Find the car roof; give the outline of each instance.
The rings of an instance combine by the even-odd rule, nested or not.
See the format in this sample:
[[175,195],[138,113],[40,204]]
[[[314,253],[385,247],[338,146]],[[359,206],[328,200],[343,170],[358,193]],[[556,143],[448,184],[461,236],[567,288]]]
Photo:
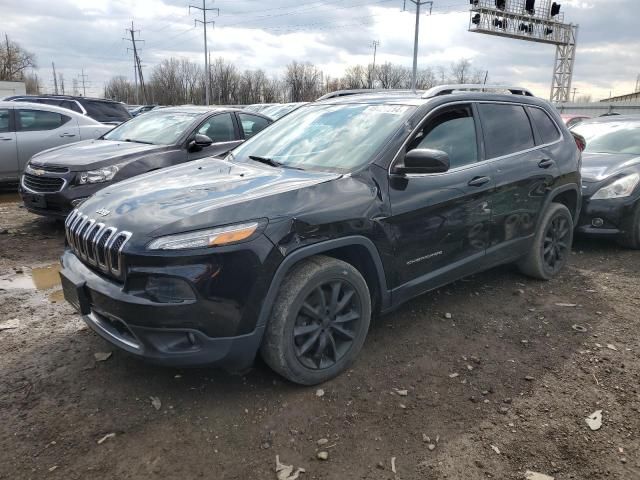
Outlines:
[[89,97],[66,95],[44,94],[38,95],[16,95],[8,98],[15,99],[23,99],[34,98],[49,99],[72,100],[76,100],[80,101],[85,100],[112,103],[123,104],[125,103],[110,99],[101,98],[93,97]]
[[215,113],[226,112],[239,111],[243,111],[240,109],[232,107],[212,106],[183,105],[181,106],[176,106],[166,107],[158,110],[158,112],[190,113],[202,114]]
[[29,108],[30,109],[54,112],[70,117],[74,118],[83,124],[91,124],[102,125],[101,123],[91,118],[69,109],[52,105],[44,104],[40,103],[26,102],[0,101],[0,107],[6,108],[21,109]]
[[640,114],[632,115],[615,115],[603,116],[597,117],[582,121],[580,125],[600,123],[604,123],[619,122],[617,123],[626,122],[640,122]]

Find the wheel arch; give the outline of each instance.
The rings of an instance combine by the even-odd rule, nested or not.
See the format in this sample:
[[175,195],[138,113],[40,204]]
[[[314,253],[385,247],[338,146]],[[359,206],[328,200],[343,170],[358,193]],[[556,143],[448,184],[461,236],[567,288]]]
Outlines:
[[[554,189],[548,194],[542,209],[541,212],[545,212],[551,203],[557,203],[565,205],[569,210],[573,218],[574,224],[576,226],[580,215],[582,198],[579,186],[574,184],[567,184]],[[539,228],[542,215],[539,215],[538,224],[536,228]]]
[[351,236],[324,241],[297,249],[286,256],[275,272],[261,308],[256,327],[262,327],[267,323],[276,297],[284,278],[294,265],[307,258],[317,255],[324,255],[344,261],[352,265],[363,275],[372,295],[372,307],[379,311],[388,307],[391,303],[391,295],[387,287],[385,273],[380,255],[372,240],[362,236]]

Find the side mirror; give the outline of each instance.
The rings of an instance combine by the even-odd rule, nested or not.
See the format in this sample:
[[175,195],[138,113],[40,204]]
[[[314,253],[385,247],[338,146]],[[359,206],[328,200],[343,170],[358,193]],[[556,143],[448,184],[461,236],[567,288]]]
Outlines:
[[209,146],[213,144],[213,140],[206,135],[202,134],[196,134],[193,140],[189,144],[189,150],[194,151],[198,151]]
[[448,171],[450,167],[449,155],[443,151],[431,149],[412,149],[405,155],[403,164],[397,165],[393,168],[393,173],[402,174],[407,174],[411,173],[416,174],[441,173]]

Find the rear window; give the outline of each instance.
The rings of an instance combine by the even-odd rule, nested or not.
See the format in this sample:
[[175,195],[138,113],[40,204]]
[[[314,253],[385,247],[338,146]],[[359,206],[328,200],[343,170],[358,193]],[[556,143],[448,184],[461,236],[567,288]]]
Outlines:
[[548,114],[541,109],[530,107],[529,112],[540,136],[542,144],[547,144],[555,142],[560,138],[560,134],[554,122],[549,118]]
[[123,104],[112,102],[105,102],[90,100],[81,100],[81,102],[86,111],[88,116],[100,122],[115,122],[113,121],[123,122],[128,120],[132,117]]
[[478,105],[480,111],[485,141],[485,148],[488,158],[494,158],[511,154],[532,148],[535,146],[531,125],[523,107],[518,105],[500,104],[489,104],[483,103]]
[[18,109],[17,111],[18,131],[43,131],[56,129],[68,122],[72,118],[58,113],[39,110],[23,109]]

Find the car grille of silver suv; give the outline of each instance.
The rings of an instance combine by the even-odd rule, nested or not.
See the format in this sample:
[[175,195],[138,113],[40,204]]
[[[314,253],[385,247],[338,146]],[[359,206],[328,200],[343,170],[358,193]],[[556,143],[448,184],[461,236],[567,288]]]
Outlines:
[[73,210],[65,221],[65,232],[68,245],[81,260],[102,271],[118,278],[122,278],[122,251],[132,234],[126,231],[120,231],[83,214],[78,210]]

